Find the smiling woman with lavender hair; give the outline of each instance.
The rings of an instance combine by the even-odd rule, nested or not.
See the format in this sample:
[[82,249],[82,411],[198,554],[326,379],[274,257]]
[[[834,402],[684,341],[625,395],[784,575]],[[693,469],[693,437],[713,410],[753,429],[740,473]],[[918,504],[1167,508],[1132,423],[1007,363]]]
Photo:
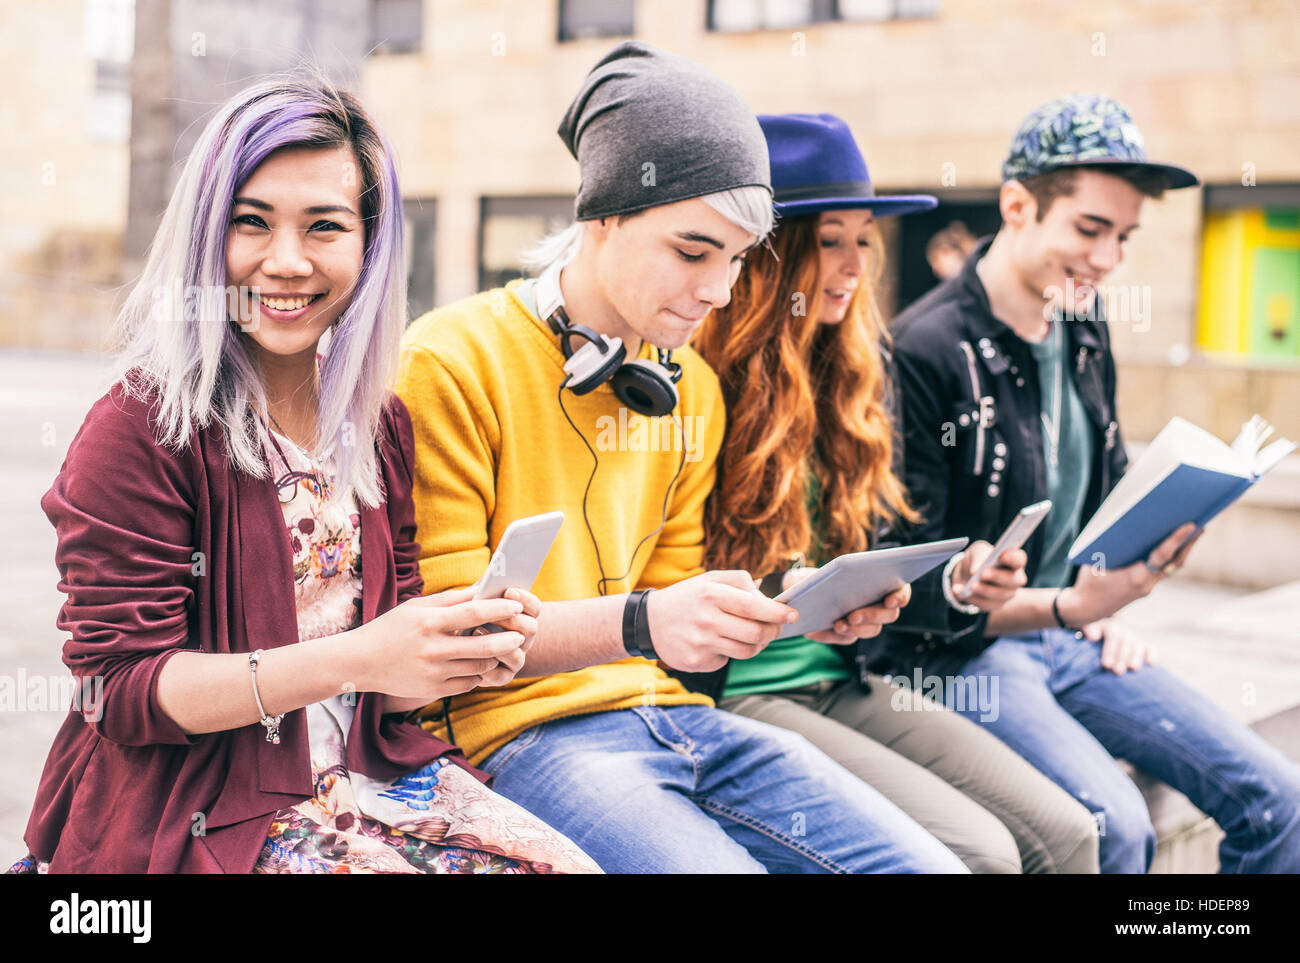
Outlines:
[[[48,756],[25,837],[31,851],[10,872],[598,872],[571,841],[486,788],[458,750],[405,721],[407,713],[439,698],[512,680],[536,634],[539,601],[527,591],[476,602],[468,589],[423,598],[412,499],[413,436],[410,416],[390,389],[405,320],[403,222],[392,149],[355,98],[314,76],[264,81],[233,98],[208,122],[182,172],[143,270],[117,321],[122,350],[115,385],[89,412],[42,507],[57,530],[65,664],[100,697],[70,711]],[[489,622],[503,631],[469,637],[461,633]]]

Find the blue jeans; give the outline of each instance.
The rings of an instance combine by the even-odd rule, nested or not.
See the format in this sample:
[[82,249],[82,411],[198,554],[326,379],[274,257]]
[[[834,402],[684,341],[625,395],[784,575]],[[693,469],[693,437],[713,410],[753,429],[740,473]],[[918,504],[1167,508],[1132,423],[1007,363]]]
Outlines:
[[584,850],[608,873],[967,872],[956,856],[884,797],[794,733],[705,706],[646,706],[557,719],[533,727],[492,754],[481,767],[494,776],[494,789],[550,824]]
[[1100,665],[1101,645],[1058,628],[1001,638],[958,671],[965,678],[985,676],[989,691],[997,680],[997,717],[975,705],[961,706],[960,687],[945,686],[948,704],[995,734],[1095,813],[1101,828],[1100,853],[1102,872],[1146,873],[1154,856],[1156,839],[1142,795],[1111,757],[1122,758],[1181,792],[1217,822],[1226,835],[1220,847],[1221,872],[1300,873],[1300,770],[1259,736],[1159,666],[1146,666],[1119,676]]

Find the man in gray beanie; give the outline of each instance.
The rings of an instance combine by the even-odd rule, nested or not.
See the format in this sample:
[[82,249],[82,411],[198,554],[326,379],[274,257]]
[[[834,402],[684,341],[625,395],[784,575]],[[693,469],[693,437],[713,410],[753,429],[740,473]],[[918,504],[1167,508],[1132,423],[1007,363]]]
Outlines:
[[618,215],[745,186],[762,187],[771,193],[767,145],[754,115],[736,91],[707,70],[683,57],[660,51],[642,42],[631,41],[618,45],[594,67],[565,114],[557,133],[580,165],[581,184],[575,204],[575,218],[580,221]]
[[411,413],[414,432],[414,497],[425,592],[470,585],[484,573],[510,522],[559,509],[566,517],[536,581],[509,591],[536,625],[535,643],[464,680],[466,693],[421,710],[422,726],[463,746],[471,761],[495,776],[495,788],[567,834],[608,872],[965,871],[957,858],[886,799],[791,732],[718,710],[660,667],[695,673],[758,654],[797,613],[759,593],[748,573],[703,570],[703,513],[724,431],[724,406],[715,374],[686,344],[709,310],[727,304],[744,255],[770,232],[773,217],[766,142],[755,117],[733,89],[696,64],[637,42],[618,45],[591,70],[558,130],[582,170],[574,224],[540,247],[539,275],[431,312],[407,329],[398,391]]

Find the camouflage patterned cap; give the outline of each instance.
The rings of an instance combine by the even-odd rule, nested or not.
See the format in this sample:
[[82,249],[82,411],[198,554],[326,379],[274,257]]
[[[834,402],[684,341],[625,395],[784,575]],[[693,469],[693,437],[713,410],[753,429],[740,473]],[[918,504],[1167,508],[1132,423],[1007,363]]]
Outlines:
[[1038,107],[1028,115],[1013,138],[1009,154],[1002,166],[1003,180],[1023,180],[1066,166],[1093,165],[1139,165],[1165,173],[1170,189],[1195,186],[1200,182],[1189,170],[1173,165],[1148,161],[1141,134],[1128,111],[1118,102],[1099,94],[1079,93],[1064,96]]

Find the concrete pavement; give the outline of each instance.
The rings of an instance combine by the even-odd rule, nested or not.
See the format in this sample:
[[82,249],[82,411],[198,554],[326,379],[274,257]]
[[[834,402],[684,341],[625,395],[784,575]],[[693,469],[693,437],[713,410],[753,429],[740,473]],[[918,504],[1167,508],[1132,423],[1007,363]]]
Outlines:
[[[54,624],[63,596],[57,590],[54,531],[38,505],[41,495],[49,488],[88,407],[106,390],[107,361],[101,357],[0,350],[0,490],[6,494],[0,507],[0,527],[7,545],[0,557],[0,685],[19,676],[58,678],[67,675],[59,656],[64,634]],[[1160,661],[1247,723],[1300,701],[1300,582],[1253,594],[1225,586],[1192,582],[1176,577],[1130,608],[1126,621],[1158,646]],[[61,712],[0,707],[0,862],[5,865],[27,852],[21,838],[48,747],[64,716]]]

